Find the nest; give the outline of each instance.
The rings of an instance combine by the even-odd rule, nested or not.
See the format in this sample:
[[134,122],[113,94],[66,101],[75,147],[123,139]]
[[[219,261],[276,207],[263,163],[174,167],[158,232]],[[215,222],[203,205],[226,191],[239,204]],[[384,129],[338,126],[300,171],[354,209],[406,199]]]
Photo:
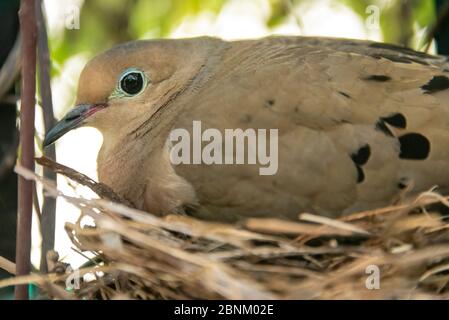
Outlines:
[[[432,191],[426,192],[414,199],[391,206],[333,219],[302,213],[295,222],[275,219],[249,219],[238,225],[221,224],[197,220],[186,216],[174,215],[160,217],[131,208],[109,189],[69,169],[40,159],[56,171],[90,187],[99,194],[100,199],[90,200],[67,196],[55,189],[52,183],[20,167],[15,168],[21,176],[41,182],[48,193],[56,197],[63,197],[81,210],[81,216],[75,224],[67,223],[65,228],[77,251],[94,253],[94,259],[77,271],[82,280],[75,289],[67,290],[66,281],[72,274],[67,265],[57,261],[57,256],[53,256],[52,271],[45,275],[37,274],[0,281],[0,286],[33,282],[43,289],[48,297],[62,299],[445,299],[449,298],[449,225],[442,214],[432,209],[432,204],[449,205],[447,199]],[[85,217],[94,218],[95,226],[83,224]]]

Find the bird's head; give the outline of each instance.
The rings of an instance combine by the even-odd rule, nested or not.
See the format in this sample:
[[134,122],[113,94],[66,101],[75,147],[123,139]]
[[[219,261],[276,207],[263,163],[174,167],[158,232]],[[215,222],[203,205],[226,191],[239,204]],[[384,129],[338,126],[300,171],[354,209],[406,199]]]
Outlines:
[[80,76],[75,107],[64,116],[47,134],[44,141],[44,146],[50,145],[70,130],[83,126],[88,126],[96,128],[104,134],[116,135],[127,131],[131,132],[147,120],[152,114],[165,105],[182,91],[201,69],[207,57],[210,44],[219,40],[208,38],[196,38],[198,39],[136,41],[120,45],[97,56],[86,65]]

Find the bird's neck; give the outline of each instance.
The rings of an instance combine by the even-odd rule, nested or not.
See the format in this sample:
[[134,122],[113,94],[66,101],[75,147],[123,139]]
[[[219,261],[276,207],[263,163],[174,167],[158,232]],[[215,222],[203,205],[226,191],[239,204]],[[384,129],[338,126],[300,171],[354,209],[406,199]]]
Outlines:
[[132,141],[133,142],[123,140],[109,139],[105,137],[97,158],[97,168],[99,181],[111,187],[118,194],[134,203],[138,208],[142,205],[134,202],[142,196],[137,193],[142,192],[142,188],[145,184],[144,178],[146,175],[142,171],[146,169],[142,167],[144,159],[151,154],[151,144],[149,144],[143,139]]

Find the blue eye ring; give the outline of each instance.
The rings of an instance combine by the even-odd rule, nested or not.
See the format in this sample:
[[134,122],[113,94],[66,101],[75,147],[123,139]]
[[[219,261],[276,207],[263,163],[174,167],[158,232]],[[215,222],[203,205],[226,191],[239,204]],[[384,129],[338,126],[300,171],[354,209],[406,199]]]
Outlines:
[[144,72],[138,69],[134,68],[129,68],[123,72],[119,79],[117,86],[118,86],[118,91],[122,92],[126,96],[130,97],[138,95],[143,92],[147,85],[148,81],[146,76]]

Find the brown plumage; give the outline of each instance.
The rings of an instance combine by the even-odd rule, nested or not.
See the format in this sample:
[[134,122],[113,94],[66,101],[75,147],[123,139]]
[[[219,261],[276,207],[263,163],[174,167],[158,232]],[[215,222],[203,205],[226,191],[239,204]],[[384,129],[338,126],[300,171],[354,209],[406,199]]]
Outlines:
[[[449,64],[446,59],[391,45],[356,40],[294,37],[272,37],[258,40],[227,42],[211,38],[200,38],[180,40],[137,41],[118,46],[94,58],[85,68],[80,78],[77,100],[79,107],[67,115],[46,138],[47,145],[67,131],[84,124],[99,129],[105,138],[98,159],[98,178],[140,208],[156,214],[179,212],[209,219],[230,221],[249,216],[271,216],[295,218],[302,210],[332,216],[388,204],[397,199],[405,188],[412,194],[437,185],[443,189],[449,186]],[[169,159],[170,145],[167,140],[172,128],[191,129],[193,120],[201,120],[203,128],[279,129],[278,172],[273,175],[259,175],[259,165],[172,165]],[[125,97],[118,88],[124,70],[142,70],[149,82],[141,93]]]

